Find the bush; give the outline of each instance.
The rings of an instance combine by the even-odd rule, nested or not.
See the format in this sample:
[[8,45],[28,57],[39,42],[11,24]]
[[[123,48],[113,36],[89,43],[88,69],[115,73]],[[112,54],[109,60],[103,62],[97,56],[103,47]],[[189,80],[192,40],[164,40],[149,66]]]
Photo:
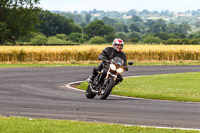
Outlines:
[[116,34],[116,38],[120,38],[125,41],[127,40],[125,40],[126,38],[126,33],[124,32],[116,32],[115,36]]
[[104,36],[104,37],[106,40],[106,42],[113,42],[114,39],[117,38],[115,34],[112,34],[108,35]]
[[88,40],[89,37],[87,36],[89,35],[83,34],[83,39],[82,37],[82,33],[71,33],[68,38],[70,41],[83,43],[83,42]]
[[30,40],[32,44],[46,44],[47,42],[47,37],[46,36],[42,34],[39,34],[34,37],[30,39],[32,40]]
[[164,44],[175,44],[179,45],[177,44],[182,45],[188,45],[195,44],[193,45],[198,44],[199,44],[200,40],[196,39],[190,39],[186,38],[180,39],[175,39],[171,38],[169,39],[165,41],[164,40]]
[[105,38],[98,36],[96,36],[94,37],[89,40],[90,44],[102,44],[106,43],[106,42]]
[[[183,38],[181,44],[181,45],[184,44],[182,45],[186,44],[189,44],[190,42],[188,38]],[[180,44],[180,43],[179,42],[179,44]]]
[[66,40],[67,40],[67,35],[65,34],[57,34],[55,37],[59,39]]
[[161,43],[161,39],[159,37],[155,37],[151,35],[147,35],[149,36],[144,37],[142,40],[143,43],[154,44],[152,43],[157,43],[157,44]]
[[177,44],[179,40],[172,38],[169,39],[165,41],[164,40],[164,44],[168,44],[166,45],[171,44]]
[[79,42],[80,39],[82,35],[81,33],[72,33],[70,34],[68,39],[71,41],[75,42]]
[[64,40],[60,39],[56,37],[49,37],[47,41],[47,44],[65,44],[68,43]]
[[132,38],[136,38],[140,39],[140,33],[136,32],[130,32],[126,34],[126,40],[128,40]]
[[139,42],[139,39],[137,38],[132,38],[128,40],[128,42],[135,43]]

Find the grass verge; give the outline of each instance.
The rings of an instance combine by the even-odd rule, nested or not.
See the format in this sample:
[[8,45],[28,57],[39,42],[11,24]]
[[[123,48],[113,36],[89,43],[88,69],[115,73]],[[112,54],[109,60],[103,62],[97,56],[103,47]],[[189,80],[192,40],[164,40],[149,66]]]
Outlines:
[[0,68],[16,67],[63,67],[67,66],[65,67],[70,66],[94,66],[98,65],[99,62],[95,61],[89,62],[91,61],[79,62],[74,62],[76,61],[68,62],[48,62],[42,61],[44,62],[0,62]]
[[0,132],[3,133],[54,133],[103,133],[124,133],[122,132],[129,133],[137,132],[144,133],[192,133],[196,133],[200,131],[190,130],[169,129],[168,129],[148,128],[150,127],[144,128],[136,126],[128,126],[117,124],[96,123],[86,122],[71,121],[65,120],[60,120],[40,119],[19,118],[13,117],[0,117]]
[[[74,66],[96,66],[102,61],[78,61],[80,62],[74,61],[58,62],[40,61],[42,62],[0,62],[0,68],[17,67],[57,67]],[[134,61],[134,65],[136,66],[147,65],[149,66],[150,65],[154,66],[152,65],[200,65],[200,62],[198,61],[162,61]]]
[[[170,74],[154,75],[138,77],[130,78],[125,78],[123,82],[119,85],[115,86],[113,90],[112,89],[112,94],[124,96],[134,97],[151,99],[166,100],[179,101],[196,102],[200,102],[200,72],[197,72],[193,73],[188,73],[174,74]],[[86,89],[88,84],[87,82],[83,82],[85,83],[81,83],[78,87],[80,89]]]

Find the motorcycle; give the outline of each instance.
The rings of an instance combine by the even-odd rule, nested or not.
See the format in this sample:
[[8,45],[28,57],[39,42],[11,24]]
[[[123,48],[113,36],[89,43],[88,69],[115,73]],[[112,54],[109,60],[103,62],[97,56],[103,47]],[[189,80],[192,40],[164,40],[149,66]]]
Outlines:
[[[85,94],[87,98],[91,99],[95,97],[98,94],[102,100],[106,99],[109,95],[116,84],[118,74],[123,72],[124,71],[125,71],[124,65],[124,61],[120,58],[119,57],[115,57],[112,61],[102,60],[107,63],[104,63],[104,67],[108,68],[108,69],[107,73],[105,77],[103,77],[103,68],[100,73],[99,71],[98,74],[88,86]],[[128,65],[133,65],[133,62],[128,62]]]

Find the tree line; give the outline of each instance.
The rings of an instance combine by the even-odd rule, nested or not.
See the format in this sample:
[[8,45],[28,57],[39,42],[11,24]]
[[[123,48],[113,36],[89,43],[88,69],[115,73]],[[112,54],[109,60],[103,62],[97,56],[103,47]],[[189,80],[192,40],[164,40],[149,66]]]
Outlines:
[[[118,37],[123,39],[125,42],[136,43],[161,44],[159,43],[168,44],[199,44],[200,32],[190,33],[192,27],[187,23],[182,23],[178,24],[172,23],[167,23],[164,19],[152,20],[143,20],[140,16],[134,15],[130,18],[125,21],[107,17],[91,19],[91,15],[86,13],[84,19],[79,22],[81,23],[76,23],[73,19],[60,14],[53,13],[49,11],[45,11],[38,7],[39,0],[9,0],[5,1],[0,1],[0,44],[13,43],[11,44],[15,45],[17,41],[18,43],[47,44],[63,44],[84,43],[99,44],[112,42],[114,38]],[[80,16],[75,19],[80,19],[83,17]]]

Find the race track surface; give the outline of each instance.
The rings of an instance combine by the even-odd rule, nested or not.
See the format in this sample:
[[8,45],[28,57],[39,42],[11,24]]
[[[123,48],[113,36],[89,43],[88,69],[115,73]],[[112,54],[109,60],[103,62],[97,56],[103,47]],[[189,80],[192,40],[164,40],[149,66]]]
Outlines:
[[[193,128],[200,129],[200,103],[186,102],[179,102],[165,101],[142,99],[132,98],[128,98],[109,96],[107,100],[100,100],[98,96],[94,99],[86,99],[84,92],[73,90],[65,87],[67,83],[86,80],[86,79],[92,71],[92,67],[39,67],[37,68],[0,68],[0,115],[5,116],[22,116],[34,118],[48,118],[59,119],[76,120],[98,122],[118,123],[134,125],[153,126],[188,128]],[[133,66],[129,68],[129,73],[125,76],[134,76],[158,74],[174,73],[193,72],[200,71],[200,66]]]

